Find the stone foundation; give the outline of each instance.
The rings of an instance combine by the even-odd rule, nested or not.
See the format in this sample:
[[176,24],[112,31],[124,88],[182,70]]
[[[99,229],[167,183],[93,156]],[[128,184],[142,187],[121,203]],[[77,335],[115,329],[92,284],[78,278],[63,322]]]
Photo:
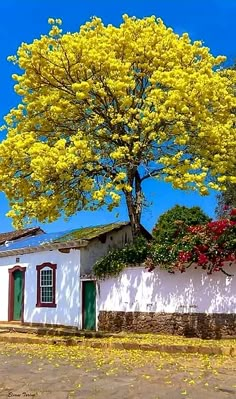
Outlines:
[[147,313],[143,312],[102,311],[99,312],[99,322],[98,329],[103,331],[116,332],[125,331],[143,333],[153,333],[179,335],[189,337],[212,338],[236,337],[236,314],[216,314],[193,313],[189,314],[185,313],[157,313],[151,312]]

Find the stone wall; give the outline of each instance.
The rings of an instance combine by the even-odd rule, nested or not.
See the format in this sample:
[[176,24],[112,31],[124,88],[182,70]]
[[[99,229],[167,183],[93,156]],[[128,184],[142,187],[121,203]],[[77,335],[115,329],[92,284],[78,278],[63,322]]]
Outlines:
[[134,312],[110,311],[100,311],[98,321],[99,319],[98,328],[100,330],[114,332],[126,331],[131,332],[154,333],[178,335],[189,337],[212,338],[219,338],[236,336],[236,314],[225,314],[215,313],[211,314],[199,313],[176,313]]

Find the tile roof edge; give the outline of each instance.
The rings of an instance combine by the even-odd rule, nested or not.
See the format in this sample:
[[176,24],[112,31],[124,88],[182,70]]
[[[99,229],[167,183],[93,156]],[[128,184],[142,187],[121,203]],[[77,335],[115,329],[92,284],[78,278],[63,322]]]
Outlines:
[[49,250],[57,250],[65,248],[70,249],[81,248],[86,247],[89,243],[89,241],[80,239],[79,240],[75,240],[66,242],[51,242],[40,244],[36,246],[28,247],[24,247],[12,249],[0,250],[0,258],[17,255],[21,255],[33,253],[37,252],[41,252]]
[[[31,228],[25,229],[15,230],[8,232],[0,233],[0,245],[3,245],[5,242],[10,241],[16,241],[19,239],[24,238],[35,232],[36,233],[40,231],[43,233],[41,234],[45,234],[44,230],[40,227],[33,227],[35,228]],[[33,234],[33,236],[37,235],[38,234]],[[17,233],[18,232],[20,233]]]

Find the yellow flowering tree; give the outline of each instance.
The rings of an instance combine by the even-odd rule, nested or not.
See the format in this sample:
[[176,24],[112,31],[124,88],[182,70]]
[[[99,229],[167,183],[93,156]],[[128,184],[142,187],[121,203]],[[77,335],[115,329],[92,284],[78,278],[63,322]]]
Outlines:
[[209,188],[223,188],[227,181],[235,184],[236,178],[231,172],[234,168],[236,148],[235,131],[235,110],[236,103],[233,91],[232,79],[221,73],[219,65],[225,60],[224,56],[214,57],[200,41],[191,42],[187,33],[179,36],[153,16],[142,19],[131,18],[124,14],[122,24],[118,27],[110,25],[104,26],[100,18],[94,18],[74,33],[62,33],[61,20],[50,19],[50,32],[30,44],[22,43],[15,56],[9,57],[23,72],[12,76],[16,82],[15,91],[20,97],[19,105],[5,117],[7,136],[0,146],[0,188],[6,193],[12,210],[8,213],[17,227],[35,217],[40,221],[53,221],[61,215],[69,216],[82,209],[93,210],[105,205],[110,209],[118,205],[122,194],[125,198],[134,235],[140,230],[140,220],[144,199],[142,187],[146,179],[155,177],[172,183],[175,188],[199,190],[202,195],[207,194]]

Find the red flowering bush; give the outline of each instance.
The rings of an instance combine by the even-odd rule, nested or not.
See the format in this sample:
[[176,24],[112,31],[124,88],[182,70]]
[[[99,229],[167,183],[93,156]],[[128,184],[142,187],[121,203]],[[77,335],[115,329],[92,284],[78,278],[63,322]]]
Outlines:
[[235,217],[236,213],[236,209],[233,209],[229,219],[225,219],[217,221],[213,221],[200,225],[187,227],[184,235],[179,235],[175,240],[168,244],[162,244],[154,243],[151,248],[150,252],[149,265],[150,266],[150,259],[153,264],[158,264],[172,271],[177,269],[182,272],[184,271],[193,264],[197,267],[201,267],[206,270],[210,274],[215,271],[221,271],[227,274],[224,268],[225,263],[232,264],[236,259],[236,222]]
[[233,208],[231,211],[231,216],[236,216],[236,208]]

